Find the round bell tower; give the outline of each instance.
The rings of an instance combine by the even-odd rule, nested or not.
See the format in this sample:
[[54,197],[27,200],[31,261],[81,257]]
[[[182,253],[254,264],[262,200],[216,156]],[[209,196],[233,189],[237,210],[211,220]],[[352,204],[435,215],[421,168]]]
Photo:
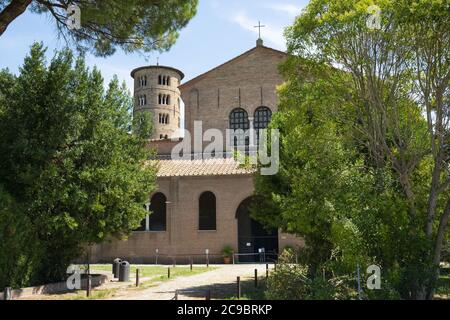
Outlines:
[[153,121],[153,129],[152,140],[166,140],[178,137],[180,125],[180,104],[181,100],[180,96],[180,92],[178,88],[185,75],[179,70],[171,67],[156,65],[146,66],[134,69],[131,74],[134,80],[134,115],[138,112],[151,112]]

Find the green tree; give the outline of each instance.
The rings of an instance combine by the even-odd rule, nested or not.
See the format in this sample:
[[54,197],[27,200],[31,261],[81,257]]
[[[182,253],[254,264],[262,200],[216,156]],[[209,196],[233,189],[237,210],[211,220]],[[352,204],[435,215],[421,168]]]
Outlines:
[[112,237],[122,238],[138,226],[146,214],[142,206],[155,187],[155,169],[145,163],[151,154],[146,145],[147,140],[130,133],[132,121],[131,111],[133,104],[125,85],[119,85],[118,80],[113,78],[106,91],[98,69],[89,70],[85,65],[83,58],[74,59],[70,51],[59,52],[48,65],[44,57],[45,50],[41,44],[34,44],[10,90],[1,93],[4,97],[0,122],[0,134],[2,138],[0,145],[0,183],[17,204],[37,236],[36,240],[42,248],[39,264],[34,271],[32,282],[59,280],[63,277],[68,264],[82,253],[84,247]]
[[0,186],[0,270],[2,271],[0,275],[0,287],[4,288],[5,286],[17,287],[22,287],[27,285],[33,276],[33,271],[36,265],[39,265],[39,258],[41,251],[41,247],[36,241],[37,237],[34,228],[30,228],[31,221],[10,195]]
[[[5,32],[9,24],[28,9],[35,13],[48,13],[55,21],[58,33],[66,42],[74,45],[78,50],[83,51],[89,50],[99,56],[105,56],[112,55],[118,46],[126,52],[132,52],[138,50],[145,52],[156,50],[168,50],[175,42],[178,37],[178,30],[186,26],[196,12],[198,0],[102,0],[90,1],[80,0],[66,1],[58,0],[54,1],[40,0],[0,0],[0,36]],[[81,11],[81,28],[69,28],[67,23],[68,15],[67,11],[70,5],[78,5]]]
[[[445,236],[450,212],[448,146],[449,133],[448,90],[449,71],[448,48],[449,32],[447,26],[449,4],[437,1],[379,1],[381,12],[381,29],[370,29],[367,25],[369,1],[354,1],[313,0],[287,31],[288,47],[291,56],[282,68],[287,81],[281,92],[280,113],[272,123],[283,131],[281,152],[282,168],[277,176],[257,179],[257,192],[266,197],[266,201],[276,205],[274,221],[287,230],[304,236],[308,245],[307,251],[314,255],[307,262],[314,266],[326,263],[332,264],[331,271],[349,272],[358,263],[378,263],[384,267],[387,291],[391,288],[403,297],[417,299],[432,298],[438,274],[441,251]],[[261,205],[259,219],[270,221],[270,214]]]

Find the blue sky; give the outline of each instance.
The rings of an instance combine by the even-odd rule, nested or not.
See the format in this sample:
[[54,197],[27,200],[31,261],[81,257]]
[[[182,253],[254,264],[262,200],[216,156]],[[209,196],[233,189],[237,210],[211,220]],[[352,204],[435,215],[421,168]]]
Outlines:
[[[258,29],[253,27],[258,24],[258,19],[266,26],[261,32],[266,46],[285,51],[285,42],[283,36],[283,29],[294,22],[295,17],[307,3],[307,0],[200,0],[197,14],[190,22],[187,27],[181,30],[179,39],[169,52],[161,53],[155,52],[146,57],[139,53],[131,54],[125,54],[119,50],[112,56],[105,58],[97,58],[91,55],[87,55],[87,63],[91,66],[96,65],[101,71],[106,81],[116,73],[121,80],[127,81],[128,88],[132,89],[132,80],[129,72],[136,67],[156,63],[158,57],[161,64],[178,68],[186,74],[185,81],[190,79],[238,55],[254,46],[257,38]],[[65,46],[64,40],[59,40],[51,17],[44,15],[38,15],[27,12],[14,21],[0,38],[0,68],[8,68],[16,74],[33,41],[42,41],[48,48],[48,57],[52,56],[55,49],[59,49]]]

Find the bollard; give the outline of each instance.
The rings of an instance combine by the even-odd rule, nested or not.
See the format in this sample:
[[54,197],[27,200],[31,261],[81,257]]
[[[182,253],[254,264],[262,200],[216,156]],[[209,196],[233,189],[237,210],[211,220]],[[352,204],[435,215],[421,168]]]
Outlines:
[[170,267],[168,267],[168,278],[170,278]]
[[240,276],[238,276],[237,279],[237,299],[240,299],[241,297],[241,289]]
[[176,290],[175,293],[174,300],[178,300],[178,290]]
[[191,258],[190,265],[190,271],[194,270],[193,269],[193,265],[192,260]]
[[6,287],[4,291],[4,300],[13,300],[12,297],[12,288],[10,287]]
[[136,270],[136,287],[139,287],[140,277],[140,270],[138,267]]
[[88,275],[87,278],[87,282],[86,293],[87,297],[90,297],[91,295],[91,275]]
[[266,264],[266,281],[268,279],[269,275],[269,266],[270,265]]
[[257,270],[258,269],[255,269],[255,274],[254,278],[255,284],[255,288],[259,287],[258,286]]
[[205,300],[211,300],[211,290],[207,290]]

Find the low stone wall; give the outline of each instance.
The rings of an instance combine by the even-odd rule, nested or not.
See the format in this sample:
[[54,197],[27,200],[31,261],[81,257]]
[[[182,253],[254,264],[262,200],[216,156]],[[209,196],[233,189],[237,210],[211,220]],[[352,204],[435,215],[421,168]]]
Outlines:
[[[12,290],[12,299],[25,298],[31,298],[36,295],[53,294],[64,293],[69,292],[74,290],[68,290],[66,282],[60,282],[40,286],[24,288]],[[100,275],[91,275],[91,287],[94,288],[100,286],[105,283],[110,281],[112,276],[104,274]],[[81,290],[86,290],[87,286],[87,278],[82,277],[81,282]],[[4,293],[0,291],[0,300],[4,300]]]

